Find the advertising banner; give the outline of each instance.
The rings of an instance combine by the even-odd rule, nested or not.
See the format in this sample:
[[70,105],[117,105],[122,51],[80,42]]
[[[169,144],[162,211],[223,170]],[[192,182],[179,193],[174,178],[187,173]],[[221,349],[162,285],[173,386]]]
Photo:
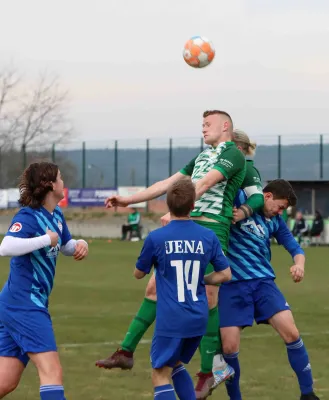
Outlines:
[[93,189],[90,188],[86,189],[68,189],[68,205],[76,207],[97,207],[104,206],[104,202],[107,197],[113,196],[117,194],[117,190],[115,188],[111,188]]
[[[132,186],[130,187],[126,186],[124,187],[118,187],[118,195],[126,197],[126,196],[130,196],[146,189],[146,187],[140,186]],[[130,208],[135,208],[133,207],[140,208],[146,208],[146,202],[141,202],[141,203],[129,205]]]

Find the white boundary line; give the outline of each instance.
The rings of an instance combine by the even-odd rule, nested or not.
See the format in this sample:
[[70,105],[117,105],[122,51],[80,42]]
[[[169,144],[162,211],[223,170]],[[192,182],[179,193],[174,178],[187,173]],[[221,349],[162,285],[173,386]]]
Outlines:
[[[94,346],[111,346],[120,345],[122,341],[113,341],[109,342],[95,342],[79,343],[75,343],[59,344],[58,347],[63,348],[74,348]],[[274,332],[272,333],[257,334],[243,335],[241,337],[242,339],[246,339],[267,338],[279,336]],[[307,332],[301,333],[301,337],[308,336],[310,336],[329,335],[329,331],[323,331],[319,332]],[[152,340],[142,340],[141,339],[140,344],[145,344],[146,345],[151,344]]]

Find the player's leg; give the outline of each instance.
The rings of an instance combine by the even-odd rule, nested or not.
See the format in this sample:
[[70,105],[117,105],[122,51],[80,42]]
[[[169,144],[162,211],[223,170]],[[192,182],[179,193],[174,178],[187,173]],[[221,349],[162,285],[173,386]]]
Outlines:
[[[207,286],[207,294],[209,309],[209,317],[206,335],[202,339],[200,348],[201,356],[201,369],[199,375],[198,373],[199,379],[196,388],[197,398],[202,398],[202,393],[205,393],[209,384],[213,378],[212,375],[213,357],[217,354],[221,355],[222,351],[221,346],[221,341],[219,329],[219,315],[220,313],[218,309],[218,288]],[[223,223],[211,223],[203,221],[195,221],[199,224],[214,231],[220,242],[224,253],[227,253],[230,225],[222,224]],[[217,359],[218,360],[216,369],[218,373],[217,377],[218,381],[218,384],[233,376],[234,372],[231,367],[229,367],[222,356],[218,356]],[[208,266],[206,273],[211,273],[213,270],[212,266]]]
[[112,369],[112,368],[131,369],[134,363],[133,354],[138,344],[148,329],[153,323],[156,317],[156,286],[155,275],[153,274],[148,282],[146,290],[145,297],[137,314],[132,321],[125,336],[120,348],[114,353],[107,358],[96,362],[96,366],[101,368]]
[[40,396],[41,400],[65,400],[62,379],[62,372],[57,352],[57,348],[51,319],[47,309],[33,309],[18,311],[16,307],[7,306],[1,308],[1,317],[5,326],[10,328],[10,335],[20,349],[22,354],[27,354],[37,367],[40,379]]
[[9,393],[15,390],[21,378],[23,372],[27,364],[29,359],[27,355],[22,355],[20,348],[14,340],[10,335],[8,329],[0,322],[0,399],[4,397]]
[[167,366],[157,369],[153,369],[152,374],[152,381],[154,389],[154,399],[159,400],[176,400],[175,392],[173,387],[170,382],[170,378],[172,370],[172,367]]
[[182,340],[178,338],[164,337],[154,334],[151,347],[151,362],[153,370],[152,373],[152,380],[154,388],[154,399],[159,400],[176,400],[175,392],[170,380],[173,368],[178,362],[182,344]]
[[[253,284],[247,281],[235,282],[227,284],[221,286],[219,297],[219,306],[221,311],[220,326],[224,358],[230,368],[235,371],[234,376],[225,380],[227,392],[231,400],[241,400],[241,396],[239,380],[240,380],[240,367],[238,358],[239,350],[241,328],[248,326],[252,326],[254,318],[254,307],[252,294]],[[214,380],[215,382],[212,390],[222,382],[222,369],[217,367],[218,362],[217,357],[223,357],[217,354],[214,358],[213,369]]]
[[269,319],[269,322],[272,326],[279,334],[286,345],[289,363],[297,376],[301,392],[301,399],[315,400],[319,398],[313,393],[313,382],[311,366],[308,354],[306,348],[295,324],[293,316],[290,310],[287,310],[279,312]]
[[[240,344],[241,327],[235,327],[231,327],[221,328],[221,334],[223,350],[223,354],[224,358],[227,363],[234,371],[234,376],[230,379],[225,381],[227,392],[229,396],[230,400],[241,400],[242,398],[240,387],[240,366],[238,357]],[[216,379],[216,372],[214,369],[214,376]]]
[[29,357],[36,367],[37,368],[40,381],[40,396],[41,400],[65,400],[63,384],[62,372],[62,368],[60,362],[58,353],[55,351],[49,351],[51,352],[33,353],[29,353]]
[[18,385],[25,368],[25,366],[23,362],[17,358],[13,357],[6,357],[0,356],[0,399],[4,398],[8,394],[15,390]]
[[290,308],[283,295],[276,285],[273,280],[264,280],[260,282],[258,289],[255,293],[255,318],[257,323],[270,323],[283,339],[286,345],[289,361],[292,368],[295,372],[297,376],[301,392],[301,399],[305,399],[313,400],[318,399],[313,392],[313,384],[312,373],[310,364],[308,354],[295,324]]
[[196,396],[192,379],[191,377],[185,368],[184,364],[188,364],[197,350],[201,341],[202,337],[198,335],[198,337],[187,338],[182,340],[182,344],[180,354],[180,362],[176,364],[173,370],[172,374],[172,378],[175,390],[180,400],[192,400],[196,399]]
[[[209,314],[206,333],[202,338],[199,349],[200,350],[201,360],[200,370],[197,374],[198,378],[195,388],[196,399],[202,399],[207,397],[214,382],[212,370],[213,360],[217,350],[222,347],[221,346],[218,328],[219,326],[218,303],[218,293],[219,287],[215,286],[206,286],[206,291],[208,302]],[[208,265],[206,272],[207,275],[213,271],[212,265]]]

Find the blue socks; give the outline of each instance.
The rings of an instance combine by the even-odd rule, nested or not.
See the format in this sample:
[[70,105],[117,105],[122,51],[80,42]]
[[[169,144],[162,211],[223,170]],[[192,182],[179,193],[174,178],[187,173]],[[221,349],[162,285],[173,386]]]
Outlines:
[[301,338],[296,341],[291,343],[286,343],[288,358],[291,366],[297,376],[300,388],[302,394],[308,394],[313,392],[313,381],[311,367],[307,351]]
[[234,353],[230,354],[225,354],[223,355],[226,362],[229,365],[234,369],[235,373],[234,378],[229,380],[225,382],[226,386],[226,389],[229,396],[230,400],[242,400],[242,396],[240,390],[239,382],[240,378],[240,367],[238,358],[239,352]]
[[173,386],[169,384],[166,385],[158,386],[154,388],[154,399],[157,400],[176,400],[176,398]]
[[59,385],[43,385],[45,386],[40,386],[40,399],[43,400],[66,400],[64,394],[64,390],[63,386]]
[[196,400],[194,386],[191,377],[184,367],[185,366],[181,364],[174,368],[174,369],[172,373],[172,378],[176,394],[177,394],[179,399],[182,400]]

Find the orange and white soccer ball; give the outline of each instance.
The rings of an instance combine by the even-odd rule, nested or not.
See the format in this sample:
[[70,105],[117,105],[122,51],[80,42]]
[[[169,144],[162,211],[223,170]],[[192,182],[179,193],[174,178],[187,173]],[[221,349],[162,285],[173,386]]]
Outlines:
[[211,63],[214,58],[215,54],[215,50],[213,44],[206,38],[202,36],[194,36],[186,42],[183,52],[183,56],[186,63],[192,67],[197,68],[201,68],[205,67]]

